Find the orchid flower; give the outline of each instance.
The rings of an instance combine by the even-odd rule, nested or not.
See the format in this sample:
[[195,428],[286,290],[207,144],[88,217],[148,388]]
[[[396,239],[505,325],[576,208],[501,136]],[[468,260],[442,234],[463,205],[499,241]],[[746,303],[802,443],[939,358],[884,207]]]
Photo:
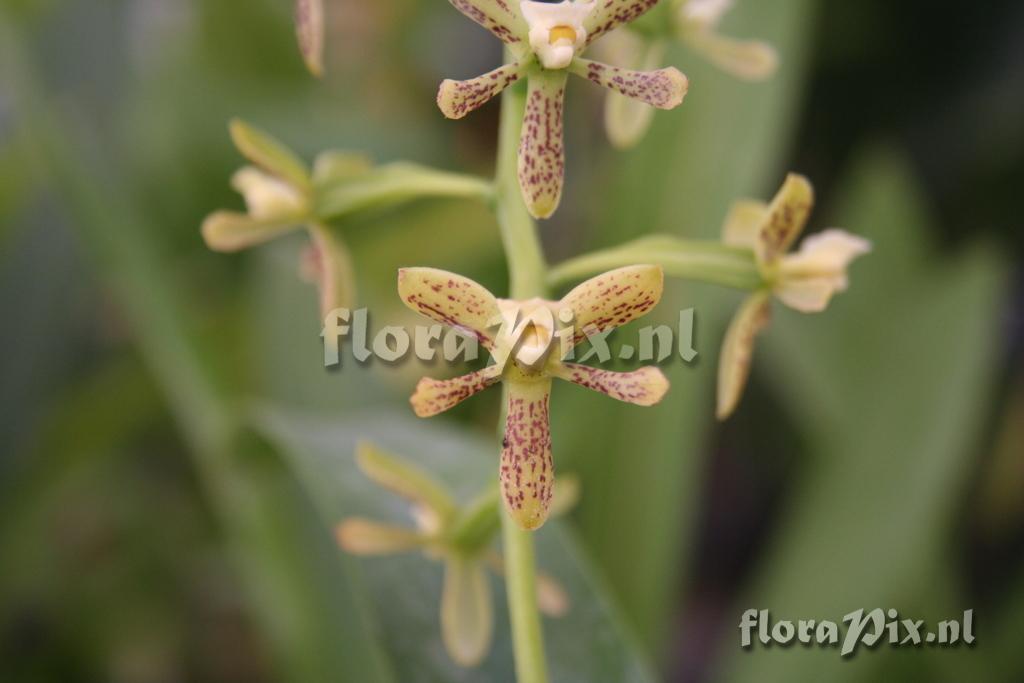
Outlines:
[[727,245],[753,249],[764,285],[750,296],[733,319],[726,334],[720,357],[717,416],[726,419],[737,407],[749,375],[755,338],[770,320],[770,305],[772,295],[789,307],[807,314],[825,310],[833,295],[848,288],[848,267],[855,258],[870,252],[872,243],[862,238],[834,228],[805,238],[796,253],[786,253],[804,229],[813,204],[813,189],[805,177],[790,173],[770,205],[755,201],[742,201],[735,204],[725,223],[722,236]]
[[[497,299],[481,285],[465,277],[432,268],[411,268],[399,270],[398,287],[402,300],[413,310],[474,337],[491,353],[494,363],[479,371],[449,380],[422,378],[410,400],[416,414],[422,418],[439,414],[500,380],[507,384],[506,420],[500,466],[501,492],[507,511],[521,527],[530,530],[540,527],[548,516],[554,481],[549,419],[549,400],[552,378],[557,377],[606,394],[619,400],[647,407],[660,401],[668,388],[668,381],[655,366],[621,374],[565,361],[572,348],[590,336],[612,330],[645,314],[657,304],[663,291],[663,272],[659,266],[635,265],[607,272],[582,283],[557,302],[536,298],[524,301]],[[553,353],[556,339],[559,353]]]
[[244,197],[248,212],[218,210],[205,219],[201,231],[208,246],[215,251],[234,252],[264,243],[305,227],[312,245],[304,252],[300,273],[319,286],[321,314],[325,315],[335,308],[351,306],[355,296],[354,274],[350,255],[336,228],[329,221],[378,207],[398,204],[418,197],[435,196],[490,198],[491,185],[479,179],[440,171],[405,162],[374,166],[366,156],[356,153],[329,150],[318,156],[312,170],[288,148],[268,134],[236,119],[229,127],[236,148],[252,163],[236,171],[231,183]]
[[531,214],[537,218],[549,218],[559,206],[564,179],[563,100],[566,81],[570,72],[656,108],[672,109],[681,103],[688,87],[687,78],[674,67],[648,71],[633,71],[585,59],[579,56],[590,44],[616,27],[637,19],[657,4],[657,0],[595,0],[585,2],[566,0],[556,3],[507,0],[449,0],[459,11],[488,30],[505,43],[513,61],[477,78],[464,81],[444,80],[439,89],[438,104],[445,117],[459,119],[481,106],[523,77],[528,80],[528,92],[519,148],[518,177],[524,200]]
[[[774,48],[766,42],[738,40],[720,34],[717,29],[723,17],[734,4],[734,0],[674,0],[668,14],[669,27],[651,35],[643,35],[627,29],[615,31],[602,45],[611,60],[636,68],[647,68],[663,59],[666,43],[665,34],[676,39],[724,71],[744,80],[757,81],[770,77],[777,69],[778,57]],[[650,126],[653,116],[652,109],[615,93],[609,93],[606,103],[605,116],[606,127],[610,140],[617,148],[628,148],[640,141]]]
[[[454,662],[468,667],[477,665],[489,651],[493,628],[492,600],[485,570],[503,575],[502,557],[490,547],[501,525],[496,491],[484,495],[464,508],[460,508],[443,485],[409,462],[364,443],[358,446],[356,463],[370,480],[409,501],[415,528],[408,528],[356,517],[345,519],[336,527],[336,536],[340,546],[349,553],[365,556],[380,556],[420,550],[428,557],[443,562],[445,567],[440,617],[443,643]],[[562,586],[550,576],[540,572],[537,576],[537,596],[540,609],[550,616],[562,616],[569,610],[569,600]],[[578,499],[578,482],[572,478],[564,478],[555,489],[554,513],[560,514],[568,511]]]

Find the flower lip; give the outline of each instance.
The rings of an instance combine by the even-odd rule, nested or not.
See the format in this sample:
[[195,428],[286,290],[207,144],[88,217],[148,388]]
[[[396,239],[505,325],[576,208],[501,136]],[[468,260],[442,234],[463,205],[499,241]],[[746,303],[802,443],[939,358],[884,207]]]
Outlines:
[[529,27],[529,40],[531,47],[544,67],[548,69],[562,69],[568,67],[574,57],[586,44],[587,32],[583,24],[594,8],[595,2],[573,2],[568,0],[558,3],[548,3],[531,0],[524,0],[520,4],[523,16]]
[[512,353],[517,366],[526,372],[537,371],[547,359],[555,337],[555,320],[549,302],[541,299],[533,299],[526,301],[498,300],[503,322],[501,336],[497,341],[497,346]]

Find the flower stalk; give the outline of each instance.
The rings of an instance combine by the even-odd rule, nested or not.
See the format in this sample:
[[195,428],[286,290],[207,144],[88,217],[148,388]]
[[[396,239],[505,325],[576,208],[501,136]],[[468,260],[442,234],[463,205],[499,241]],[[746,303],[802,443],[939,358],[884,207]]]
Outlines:
[[[497,156],[495,207],[509,270],[511,297],[521,299],[544,296],[546,288],[546,266],[535,223],[521,198],[517,173],[519,140],[526,101],[524,87],[519,86],[508,89],[502,94]],[[536,592],[536,565],[533,534],[518,525],[509,514],[502,514],[502,526],[507,596],[510,618],[516,675],[518,683],[547,683],[548,677],[542,627]],[[507,406],[509,388],[503,384],[503,406]],[[498,425],[506,423],[504,414]]]

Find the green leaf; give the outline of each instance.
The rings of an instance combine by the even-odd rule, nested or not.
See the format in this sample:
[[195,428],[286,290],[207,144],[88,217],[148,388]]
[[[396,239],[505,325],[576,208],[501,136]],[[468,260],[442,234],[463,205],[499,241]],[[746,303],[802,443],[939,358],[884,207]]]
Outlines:
[[[353,454],[359,440],[367,440],[415,461],[443,480],[463,504],[496,481],[499,447],[490,440],[476,438],[435,423],[419,422],[410,417],[377,411],[366,415],[351,415],[342,420],[312,418],[263,407],[256,412],[258,425],[288,456],[327,525],[354,514],[396,523],[412,524],[404,503],[370,484],[357,468]],[[509,680],[513,665],[503,583],[491,574],[489,578],[496,618],[494,646],[478,669],[460,669],[449,658],[443,649],[440,620],[442,565],[419,554],[362,560],[362,581],[381,624],[383,642],[391,657],[399,681],[484,681]],[[566,617],[545,620],[545,638],[553,681],[590,682],[654,681],[649,668],[633,646],[612,603],[566,523],[552,519],[537,534],[539,567],[566,587],[572,605]]]

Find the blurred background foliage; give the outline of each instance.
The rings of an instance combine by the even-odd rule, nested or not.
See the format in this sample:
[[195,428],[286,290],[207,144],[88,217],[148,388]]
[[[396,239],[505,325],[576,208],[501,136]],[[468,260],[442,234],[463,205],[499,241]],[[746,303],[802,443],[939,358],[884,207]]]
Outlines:
[[[398,514],[353,472],[352,444],[367,435],[435,470],[466,499],[493,475],[498,393],[486,394],[431,424],[414,421],[405,400],[424,368],[416,363],[323,370],[315,293],[295,276],[301,237],[232,257],[207,252],[197,230],[205,213],[241,204],[226,182],[240,161],[225,132],[236,115],[267,129],[308,157],[332,146],[489,176],[493,161],[497,106],[458,123],[444,121],[433,104],[438,81],[475,75],[498,63],[498,44],[442,2],[328,0],[328,77],[314,82],[301,68],[286,0],[2,0],[0,16],[0,640],[4,681],[512,680],[503,606],[494,650],[480,670],[460,671],[446,660],[436,623],[441,571],[421,558],[357,562],[334,549],[330,528],[344,513]],[[542,232],[552,262],[656,231],[713,239],[733,198],[770,196],[788,169],[808,174],[819,190],[812,230],[835,224],[872,238],[877,250],[853,268],[853,287],[821,317],[779,312],[758,350],[749,394],[732,422],[712,422],[717,346],[739,294],[672,280],[654,318],[671,326],[679,308],[697,308],[697,362],[667,365],[674,389],[655,410],[618,405],[571,386],[557,386],[552,412],[557,466],[581,474],[584,496],[576,514],[539,532],[541,565],[565,583],[574,603],[566,619],[546,622],[555,681],[937,680],[1016,681],[1024,677],[1024,556],[1024,240],[1017,202],[1024,178],[1024,10],[1020,3],[745,1],[725,21],[728,34],[772,41],[783,59],[777,77],[757,86],[732,80],[680,47],[668,57],[692,78],[685,106],[658,117],[647,140],[630,152],[613,152],[601,131],[601,91],[574,82],[567,105],[568,185],[563,208]],[[500,293],[507,282],[495,224],[486,208],[466,201],[426,201],[361,217],[342,228],[356,258],[361,297],[377,326],[413,320],[393,295],[396,268],[429,265],[464,273]],[[770,609],[781,618],[830,618],[877,605],[935,621],[974,607],[979,639],[974,649],[876,650],[845,661],[830,649],[739,649],[736,625],[747,607]]]

